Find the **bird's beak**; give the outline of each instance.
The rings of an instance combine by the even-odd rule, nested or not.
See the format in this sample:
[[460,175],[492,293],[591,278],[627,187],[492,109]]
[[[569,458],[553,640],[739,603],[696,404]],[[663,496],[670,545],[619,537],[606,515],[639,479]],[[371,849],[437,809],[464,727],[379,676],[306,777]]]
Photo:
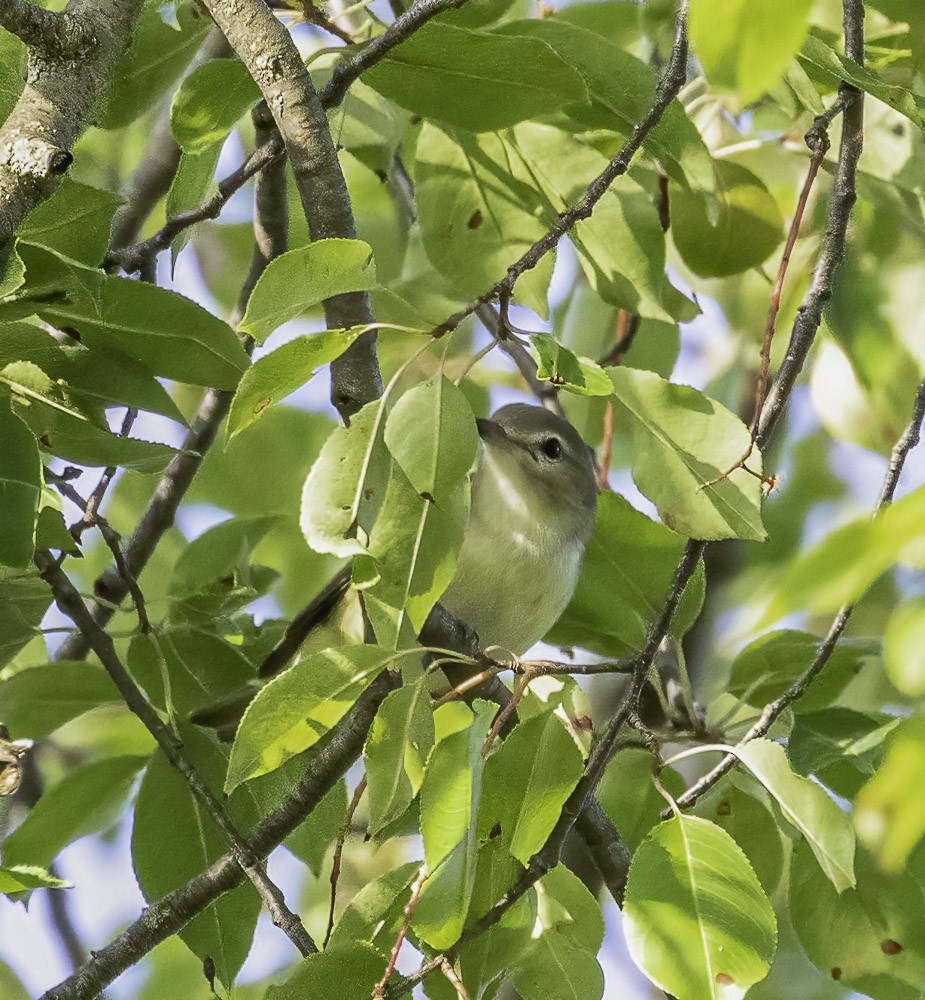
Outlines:
[[486,443],[506,441],[508,437],[503,427],[498,423],[490,419],[477,418],[476,422],[479,436]]

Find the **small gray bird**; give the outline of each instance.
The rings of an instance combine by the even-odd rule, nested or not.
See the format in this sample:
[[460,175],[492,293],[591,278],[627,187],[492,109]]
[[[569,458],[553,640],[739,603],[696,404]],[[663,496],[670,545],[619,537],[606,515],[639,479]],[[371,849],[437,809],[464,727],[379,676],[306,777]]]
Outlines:
[[[598,492],[593,452],[567,420],[539,406],[512,404],[499,409],[492,418],[477,420],[482,447],[472,478],[470,511],[455,577],[441,599],[442,606],[477,632],[483,650],[494,645],[519,657],[546,634],[566,608],[577,584],[585,546],[593,530]],[[349,601],[349,567],[337,575],[295,622],[302,636],[316,628],[309,641],[313,650],[344,642],[344,635],[362,642],[362,624],[358,601]],[[217,728],[228,739],[257,687],[250,687],[192,715],[193,723]],[[291,654],[268,659],[260,673],[266,679],[285,667]]]
[[483,648],[496,645],[520,657],[547,633],[565,609],[576,587],[585,546],[593,529],[598,489],[591,450],[568,421],[541,407],[513,403],[498,410],[491,419],[477,421],[483,449],[473,477],[470,514],[457,571],[441,602],[452,614],[472,627],[478,634]]

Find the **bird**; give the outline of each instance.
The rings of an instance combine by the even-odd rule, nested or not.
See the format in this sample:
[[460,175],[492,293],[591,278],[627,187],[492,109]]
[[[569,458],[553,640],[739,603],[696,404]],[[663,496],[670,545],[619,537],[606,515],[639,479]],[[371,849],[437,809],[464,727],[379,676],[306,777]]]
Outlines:
[[[490,417],[475,420],[481,444],[471,479],[471,503],[455,574],[440,600],[445,609],[477,634],[481,650],[494,648],[518,658],[550,631],[570,601],[578,581],[585,547],[594,528],[598,491],[594,453],[566,418],[540,406],[514,402],[500,408]],[[349,566],[335,577],[298,617],[298,632],[303,636],[313,628],[316,634],[308,639],[313,650],[332,644],[332,635],[354,633],[355,641],[363,641],[359,601],[351,601]],[[242,712],[258,688],[253,685],[191,715],[193,723],[216,729],[224,739],[232,738]],[[270,657],[261,668],[261,682],[288,665],[289,656]]]

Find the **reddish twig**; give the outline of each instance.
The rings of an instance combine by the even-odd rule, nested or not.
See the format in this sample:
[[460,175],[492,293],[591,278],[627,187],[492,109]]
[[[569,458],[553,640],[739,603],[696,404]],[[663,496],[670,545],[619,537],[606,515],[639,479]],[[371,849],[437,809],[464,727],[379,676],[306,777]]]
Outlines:
[[429,870],[426,861],[422,863],[411,889],[411,895],[404,911],[405,917],[401,928],[392,949],[389,961],[382,978],[375,987],[372,994],[372,1000],[384,1000],[386,987],[397,962],[399,953],[408,931],[414,910],[418,902],[426,880],[429,874]]
[[350,802],[336,842],[330,879],[331,885],[329,916],[323,947],[327,947],[334,925],[335,909],[338,883],[341,869],[341,862],[345,842],[351,828],[354,816],[367,786],[367,779],[364,775],[355,790]]
[[750,441],[745,453],[728,469],[699,488],[706,489],[726,479],[740,467],[760,480],[769,492],[777,486],[777,477],[760,474],[749,468],[746,463],[754,452],[762,414],[766,402],[770,375],[771,351],[780,306],[783,287],[793,251],[802,223],[809,196],[823,161],[830,147],[827,129],[833,119],[842,110],[843,104],[838,100],[829,111],[815,118],[812,126],[805,136],[805,140],[811,152],[809,167],[797,203],[788,233],[776,280],[772,290],[767,320],[760,353],[760,369],[756,380],[754,414],[750,431]]

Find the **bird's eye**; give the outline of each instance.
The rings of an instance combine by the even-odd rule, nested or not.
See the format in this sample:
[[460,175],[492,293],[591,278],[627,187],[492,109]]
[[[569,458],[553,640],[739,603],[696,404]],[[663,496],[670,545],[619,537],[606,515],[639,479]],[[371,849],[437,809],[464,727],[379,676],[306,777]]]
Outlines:
[[555,437],[549,437],[542,444],[542,452],[550,459],[555,460],[560,458],[562,453],[562,445],[560,440]]

